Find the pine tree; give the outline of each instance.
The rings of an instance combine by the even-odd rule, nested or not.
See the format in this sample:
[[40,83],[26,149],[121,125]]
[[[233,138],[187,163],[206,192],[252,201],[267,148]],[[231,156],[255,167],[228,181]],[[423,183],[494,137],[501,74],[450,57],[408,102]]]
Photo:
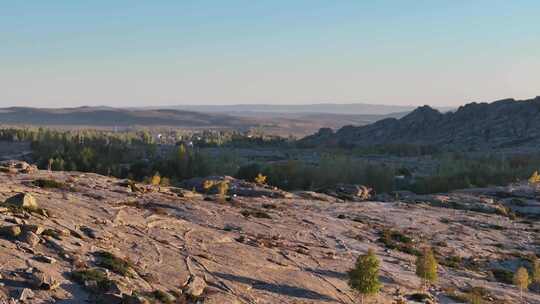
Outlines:
[[520,267],[516,272],[514,275],[513,280],[514,284],[519,288],[520,292],[520,298],[522,301],[523,297],[523,290],[528,288],[529,284],[529,277],[527,269],[523,267]]
[[379,273],[380,261],[372,249],[369,249],[367,253],[358,257],[354,268],[348,272],[349,280],[349,286],[359,293],[361,296],[361,303],[364,303],[364,297],[367,296],[377,294],[381,288],[381,284],[379,281]]
[[430,247],[426,247],[422,250],[422,254],[417,257],[416,264],[416,275],[422,279],[424,289],[427,288],[428,284],[436,282],[438,277],[437,272],[438,268],[438,264],[436,259],[431,248]]

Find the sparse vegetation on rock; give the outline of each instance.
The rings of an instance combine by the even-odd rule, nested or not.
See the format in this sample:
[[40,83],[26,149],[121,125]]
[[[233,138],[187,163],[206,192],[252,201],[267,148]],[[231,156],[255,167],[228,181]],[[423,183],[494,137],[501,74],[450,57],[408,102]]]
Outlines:
[[64,189],[68,187],[65,184],[65,183],[50,179],[38,179],[34,181],[33,180],[33,184],[38,187],[42,188],[57,189]]
[[103,251],[95,252],[95,256],[99,259],[96,264],[101,267],[107,268],[116,273],[123,276],[132,276],[132,265],[129,261],[120,258],[109,252]]
[[71,275],[76,282],[87,288],[102,292],[109,290],[113,286],[114,282],[108,278],[107,274],[100,270],[96,269],[84,269],[82,270],[72,271]]

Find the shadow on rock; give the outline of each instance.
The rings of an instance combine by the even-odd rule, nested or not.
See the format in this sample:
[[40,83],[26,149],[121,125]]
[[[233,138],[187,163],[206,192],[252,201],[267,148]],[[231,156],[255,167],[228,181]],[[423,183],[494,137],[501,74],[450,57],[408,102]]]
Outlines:
[[217,277],[231,281],[247,284],[251,285],[253,289],[261,290],[270,292],[286,296],[315,300],[323,300],[327,301],[336,300],[326,295],[323,295],[314,291],[300,287],[296,287],[288,285],[268,283],[266,282],[246,277],[223,273],[212,273]]

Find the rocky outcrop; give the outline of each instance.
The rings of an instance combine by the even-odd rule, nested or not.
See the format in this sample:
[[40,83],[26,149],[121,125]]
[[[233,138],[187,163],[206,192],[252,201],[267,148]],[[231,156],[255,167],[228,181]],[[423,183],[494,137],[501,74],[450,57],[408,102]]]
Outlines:
[[491,103],[471,103],[459,108],[454,112],[442,113],[428,106],[419,107],[401,119],[388,118],[369,125],[357,127],[351,126],[343,127],[335,133],[326,130],[300,140],[303,145],[313,146],[337,144],[345,146],[364,146],[386,144],[412,144],[446,146],[465,149],[472,148],[484,149],[523,146],[529,147],[540,144],[540,96],[534,99],[519,101],[511,99],[502,100]]
[[37,172],[38,170],[37,166],[28,164],[27,162],[15,160],[7,160],[5,161],[0,161],[0,172],[16,174],[19,173],[27,174],[31,174]]
[[7,204],[15,207],[18,208],[30,210],[36,210],[39,208],[38,204],[36,200],[31,194],[25,193],[20,193],[7,199],[5,202]]
[[209,187],[205,187],[205,183],[208,185],[216,185],[221,182],[224,182],[228,184],[228,194],[244,197],[258,197],[281,198],[292,198],[293,194],[268,185],[253,183],[227,176],[212,176],[204,178],[195,178],[183,181],[181,185],[184,189],[195,190],[200,193],[215,194],[218,192],[218,187],[213,186]]
[[366,201],[370,199],[373,193],[373,189],[363,185],[341,184],[334,185],[335,186],[319,190],[319,191],[333,197],[344,200],[351,201]]
[[[416,302],[421,281],[415,275],[415,254],[425,245],[435,247],[440,264],[439,279],[427,293],[433,303],[450,303],[449,295],[465,295],[473,286],[481,286],[489,303],[519,303],[519,291],[509,283],[497,282],[487,274],[495,267],[515,272],[513,265],[530,266],[529,257],[537,253],[540,223],[517,215],[509,216],[502,214],[508,200],[525,207],[539,201],[537,186],[524,184],[488,189],[476,189],[426,196],[405,192],[373,197],[361,203],[342,200],[330,195],[307,191],[295,193],[294,199],[275,198],[270,195],[254,196],[237,196],[230,200],[205,199],[212,194],[197,195],[191,188],[158,187],[133,192],[126,191],[128,185],[115,178],[86,173],[37,171],[33,176],[0,172],[0,202],[18,193],[30,193],[49,215],[8,206],[0,210],[0,303],[187,303],[225,304],[230,303],[329,303],[352,304],[358,302],[347,281],[347,274],[360,254],[372,248],[380,259],[380,276],[384,285],[377,299],[380,304]],[[345,195],[360,200],[368,199],[369,189],[358,185],[341,185],[330,189],[337,196]],[[273,188],[224,177],[214,177],[219,181],[228,180],[231,187],[247,187],[252,191],[280,191]],[[71,184],[69,188],[38,188],[33,181],[46,178]],[[540,304],[540,296],[532,290],[523,292],[524,301]]]

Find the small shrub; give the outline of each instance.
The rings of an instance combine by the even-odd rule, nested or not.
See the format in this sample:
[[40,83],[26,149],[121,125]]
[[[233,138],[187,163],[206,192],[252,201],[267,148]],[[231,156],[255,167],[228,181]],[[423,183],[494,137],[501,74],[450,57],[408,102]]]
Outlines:
[[440,259],[440,260],[441,265],[443,265],[447,267],[456,268],[460,268],[462,265],[462,258],[458,256],[451,256]]
[[106,268],[120,275],[125,276],[131,276],[131,270],[132,266],[131,263],[123,259],[117,257],[111,253],[104,251],[95,252],[95,256],[98,257],[98,262],[96,263],[98,266]]
[[271,216],[267,213],[263,211],[255,209],[245,209],[241,211],[241,214],[245,217],[250,217],[250,216],[258,218],[262,218],[271,219]]
[[496,280],[499,282],[507,284],[512,284],[513,282],[513,274],[511,271],[504,269],[492,269],[491,272]]
[[431,300],[431,296],[427,294],[423,293],[415,293],[409,296],[410,301],[411,300],[417,302],[426,303],[424,302],[429,301]]
[[59,189],[64,189],[68,187],[62,182],[50,179],[38,179],[34,181],[33,180],[33,184],[38,187],[42,188]]
[[62,240],[61,234],[58,230],[54,229],[46,228],[42,233],[42,235],[47,236],[49,236],[58,240]]
[[416,249],[412,238],[409,237],[398,231],[390,230],[384,230],[381,232],[381,236],[378,241],[381,242],[385,245],[385,247],[389,249],[396,250],[409,254],[414,255],[420,255],[420,252]]
[[277,205],[268,203],[266,203],[262,205],[262,208],[266,209],[270,209],[275,210],[279,209],[279,207]]
[[467,293],[467,298],[470,304],[481,304],[483,303],[483,299],[489,297],[489,293],[485,288],[481,287],[474,287]]
[[160,185],[164,187],[170,187],[171,185],[171,181],[170,179],[166,177],[162,177],[161,180]]
[[85,282],[90,281],[95,281],[97,284],[97,289],[101,291],[105,291],[109,290],[112,286],[114,282],[112,280],[108,279],[107,275],[103,272],[99,270],[95,269],[87,269],[83,270],[75,271],[71,273],[72,278],[78,283],[85,286]]
[[175,302],[175,299],[171,297],[172,296],[163,291],[159,290],[155,290],[148,295],[148,296],[158,301],[160,302],[158,303],[171,304]]

